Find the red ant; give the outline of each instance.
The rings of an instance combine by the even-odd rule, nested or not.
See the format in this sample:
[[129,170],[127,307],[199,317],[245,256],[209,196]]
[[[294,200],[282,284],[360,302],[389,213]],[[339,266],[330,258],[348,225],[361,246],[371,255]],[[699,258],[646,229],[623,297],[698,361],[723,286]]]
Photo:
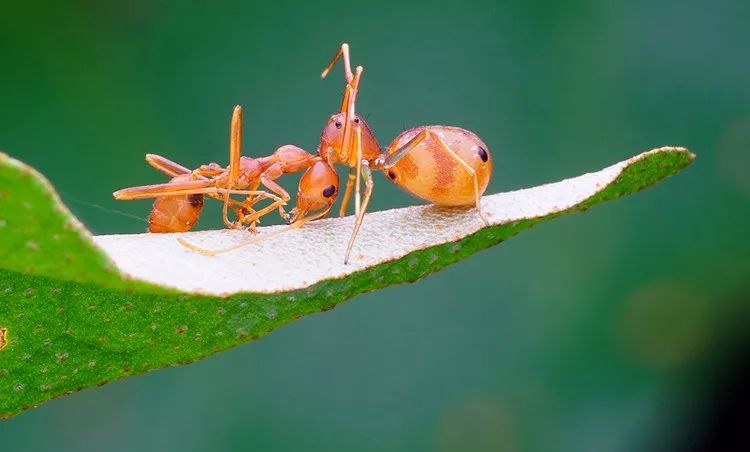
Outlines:
[[[174,178],[168,183],[127,188],[114,192],[114,198],[122,200],[155,198],[149,221],[149,232],[184,232],[189,230],[197,220],[203,206],[204,194],[224,202],[223,219],[227,227],[240,229],[247,225],[252,232],[259,218],[277,208],[281,216],[294,227],[299,227],[307,222],[327,215],[338,193],[338,177],[334,169],[320,158],[294,145],[281,146],[269,157],[252,158],[241,155],[242,123],[242,108],[238,105],[234,109],[231,123],[229,165],[225,168],[215,163],[203,165],[192,171],[177,163],[156,154],[146,154],[146,160],[151,166]],[[302,195],[298,197],[297,206],[289,215],[283,209],[290,197],[286,190],[275,181],[281,174],[296,172],[305,169],[300,184]],[[261,199],[272,199],[273,203],[257,211],[252,207]],[[228,209],[232,209],[238,218],[234,223],[228,219]],[[229,197],[233,194],[246,195],[245,199],[240,202]],[[261,184],[273,193],[257,189]],[[193,248],[190,244],[181,240],[184,245]]]

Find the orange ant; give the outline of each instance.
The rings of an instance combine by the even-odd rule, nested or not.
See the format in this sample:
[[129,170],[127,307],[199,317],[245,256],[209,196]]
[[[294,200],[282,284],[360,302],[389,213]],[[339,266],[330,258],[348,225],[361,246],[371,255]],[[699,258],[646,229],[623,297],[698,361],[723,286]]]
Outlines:
[[[487,145],[475,134],[462,128],[438,125],[417,127],[402,132],[382,152],[370,128],[362,117],[355,112],[355,103],[363,67],[358,65],[352,73],[348,45],[344,42],[320,76],[324,79],[342,56],[346,83],[340,113],[331,116],[322,132],[319,155],[330,164],[341,163],[350,168],[345,191],[339,211],[340,216],[345,215],[353,187],[355,187],[355,225],[346,250],[345,259],[347,264],[356,237],[361,226],[374,186],[371,170],[382,170],[387,178],[414,196],[440,206],[475,206],[481,219],[486,224],[490,224],[481,209],[480,198],[486,189],[492,173],[492,161]],[[364,196],[360,197],[359,190],[362,177],[365,184]]]
[[[147,154],[146,159],[150,165],[174,178],[167,183],[126,188],[112,193],[116,199],[125,200],[155,198],[149,221],[149,232],[184,232],[189,230],[197,220],[203,206],[204,194],[224,202],[223,219],[226,227],[238,229],[248,225],[252,232],[259,218],[277,208],[281,216],[294,227],[299,227],[309,221],[325,216],[331,208],[338,192],[338,178],[334,169],[320,158],[294,145],[281,146],[269,157],[252,158],[241,155],[242,124],[242,110],[239,105],[234,108],[231,123],[229,165],[225,168],[215,163],[203,165],[192,171],[177,163],[155,154]],[[283,208],[291,197],[275,180],[283,174],[295,172],[305,170],[300,183],[301,188],[304,181],[305,194],[298,199],[296,208],[288,215]],[[273,199],[271,204],[258,210],[252,208],[260,199]],[[231,207],[237,218],[236,223],[229,220],[228,211]],[[229,197],[234,194],[245,195],[245,199],[240,202]],[[261,184],[273,193],[257,189]],[[190,248],[197,248],[181,240],[182,244]]]

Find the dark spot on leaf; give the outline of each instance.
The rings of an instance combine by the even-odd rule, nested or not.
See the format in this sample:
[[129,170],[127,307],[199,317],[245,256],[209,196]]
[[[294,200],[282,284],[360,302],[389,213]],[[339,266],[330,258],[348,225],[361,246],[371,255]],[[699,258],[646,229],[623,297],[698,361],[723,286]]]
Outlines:
[[186,325],[180,325],[176,330],[177,334],[183,334],[188,330],[188,326]]

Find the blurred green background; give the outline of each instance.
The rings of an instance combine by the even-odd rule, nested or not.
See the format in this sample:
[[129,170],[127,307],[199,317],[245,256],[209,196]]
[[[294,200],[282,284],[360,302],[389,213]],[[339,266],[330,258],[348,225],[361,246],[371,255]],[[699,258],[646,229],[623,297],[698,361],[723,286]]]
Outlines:
[[[289,142],[314,150],[325,119],[337,109],[343,86],[341,66],[324,82],[317,76],[342,40],[351,43],[354,64],[365,65],[358,106],[385,145],[403,129],[423,124],[450,124],[476,131],[490,146],[497,167],[488,193],[525,187],[593,171],[655,146],[688,145],[699,157],[685,172],[644,193],[545,224],[419,282],[361,296],[331,312],[303,319],[255,342],[185,367],[167,369],[75,394],[0,423],[1,450],[413,450],[521,450],[550,451],[699,450],[737,418],[724,419],[747,374],[750,283],[750,2],[741,1],[324,2],[194,2],[80,0],[54,3],[4,2],[0,19],[0,149],[36,167],[51,180],[75,214],[96,234],[142,232],[149,202],[114,202],[112,190],[164,180],[143,162],[143,154],[155,151],[190,166],[209,161],[226,162],[229,118],[234,103],[245,106],[245,152],[258,156]],[[372,210],[418,204],[378,175]],[[220,226],[215,202],[199,221],[199,229]],[[294,177],[284,183],[294,192]]]

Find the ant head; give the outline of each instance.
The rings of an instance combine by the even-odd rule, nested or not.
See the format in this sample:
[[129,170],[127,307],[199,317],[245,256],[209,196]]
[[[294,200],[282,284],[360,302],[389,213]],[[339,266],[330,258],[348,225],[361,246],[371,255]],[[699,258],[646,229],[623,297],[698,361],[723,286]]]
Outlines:
[[372,131],[364,119],[359,115],[355,114],[354,119],[350,121],[349,143],[348,146],[344,146],[344,136],[346,125],[346,113],[342,112],[333,115],[330,117],[321,134],[319,153],[324,159],[330,159],[332,163],[339,162],[346,163],[356,161],[356,143],[355,138],[357,126],[361,130],[362,144],[362,155],[364,159],[371,160],[380,156],[380,148],[376,140]]
[[330,210],[337,196],[339,189],[339,179],[337,174],[333,167],[324,161],[318,161],[307,169],[300,179],[297,197],[296,206],[291,212],[291,223],[301,219],[311,212],[319,212],[324,213]]

